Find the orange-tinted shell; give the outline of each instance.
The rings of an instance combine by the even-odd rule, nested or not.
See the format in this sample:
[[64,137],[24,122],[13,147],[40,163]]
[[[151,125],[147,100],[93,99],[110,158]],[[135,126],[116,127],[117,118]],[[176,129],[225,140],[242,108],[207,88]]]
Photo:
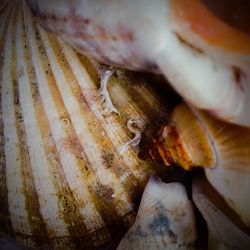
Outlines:
[[223,197],[231,208],[235,211],[246,225],[250,227],[250,199],[248,199],[250,187],[250,129],[221,121],[203,111],[197,110],[188,106],[183,102],[175,108],[168,124],[161,130],[158,138],[154,139],[154,149],[151,153],[154,157],[157,148],[159,154],[167,165],[174,163],[179,165],[186,169],[190,169],[193,167],[204,167],[206,175],[209,181],[214,187]]
[[205,5],[202,0],[171,0],[172,13],[172,17],[182,35],[185,39],[189,40],[190,31],[195,34],[210,45],[222,49],[231,53],[233,52],[238,53],[245,55],[250,55],[250,35],[243,32],[231,26],[218,17],[213,14]]

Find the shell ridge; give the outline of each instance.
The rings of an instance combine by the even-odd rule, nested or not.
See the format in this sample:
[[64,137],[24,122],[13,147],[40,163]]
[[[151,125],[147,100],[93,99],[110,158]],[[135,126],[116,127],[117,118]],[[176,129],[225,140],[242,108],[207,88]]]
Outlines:
[[[219,163],[218,161],[219,157],[218,152],[218,147],[213,141],[213,135],[210,133],[209,128],[203,121],[202,111],[199,111],[197,110],[193,107],[189,105],[189,107],[193,113],[193,114],[196,118],[200,125],[200,126],[204,132],[207,136],[209,141],[210,146],[212,149],[215,156],[215,165],[212,167],[216,167]],[[204,167],[206,167],[205,165]]]
[[16,112],[14,87],[16,79],[15,70],[16,65],[15,44],[15,32],[17,19],[16,21],[17,10],[13,9],[11,16],[11,21],[8,26],[6,37],[4,52],[4,59],[2,71],[2,80],[4,84],[2,86],[2,103],[4,126],[5,149],[6,163],[6,182],[8,189],[8,205],[11,222],[13,230],[18,232],[23,230],[27,233],[31,233],[32,231],[28,222],[28,215],[25,209],[25,197],[22,191],[24,188],[22,180],[22,160],[21,149],[19,146],[20,140],[18,132]]
[[[8,203],[8,199],[7,176],[7,167],[6,158],[5,151],[6,153],[5,141],[5,137],[6,131],[4,131],[4,116],[3,112],[4,108],[4,91],[2,90],[7,89],[3,86],[4,84],[4,78],[6,78],[5,74],[1,69],[0,78],[0,184],[0,198],[1,202],[0,211],[0,226],[6,234],[8,231],[11,236],[14,236],[14,231],[11,220],[10,216],[10,212]],[[4,40],[3,36],[6,32],[11,24],[11,22],[7,25],[5,25],[9,19],[13,14],[12,10],[11,12],[9,5],[4,12],[5,16],[1,13],[1,18],[5,18],[4,22],[0,21],[2,25],[0,26],[1,30],[1,34],[0,47],[2,50],[2,46],[7,46],[7,44],[3,42],[8,38],[7,36]],[[4,63],[5,65],[6,56],[2,51],[1,54],[0,68],[5,68]]]
[[[41,85],[39,89],[39,90],[42,95],[41,91]],[[33,53],[33,61],[34,59],[35,54],[34,56],[34,50]],[[39,78],[38,80],[38,86],[39,84]],[[86,198],[87,200],[88,195]],[[40,97],[44,98],[42,96]],[[69,227],[71,226],[69,225],[68,225]],[[85,203],[87,203],[86,201]],[[93,218],[95,218],[94,216]],[[36,65],[36,64],[35,63],[35,65]],[[50,106],[50,108],[51,108],[51,107]],[[85,187],[85,189],[86,189],[86,188]],[[66,214],[65,215],[66,217]],[[78,216],[78,218],[79,218],[79,217]],[[68,222],[69,222],[69,221],[68,220]],[[72,221],[72,223],[73,223],[73,222]]]
[[[34,240],[37,244],[41,243],[39,239],[40,237],[46,239],[48,238],[48,233],[44,219],[41,214],[40,207],[39,197],[36,186],[34,177],[33,168],[31,164],[30,153],[32,147],[29,139],[34,135],[28,136],[32,132],[32,128],[30,125],[30,121],[35,116],[31,112],[27,112],[27,104],[28,96],[31,95],[31,89],[26,87],[29,81],[25,67],[27,65],[26,62],[25,53],[23,49],[24,48],[25,38],[24,33],[22,27],[23,21],[23,17],[22,12],[19,14],[16,29],[16,50],[17,64],[16,71],[18,71],[17,81],[16,86],[14,86],[16,114],[18,118],[17,124],[20,144],[20,148],[22,157],[22,169],[23,181],[25,197],[26,208],[28,215],[28,219],[31,226],[32,232],[35,235]],[[35,237],[40,234],[39,238]],[[34,104],[32,100],[30,99],[32,104]],[[32,108],[32,105],[29,106]]]

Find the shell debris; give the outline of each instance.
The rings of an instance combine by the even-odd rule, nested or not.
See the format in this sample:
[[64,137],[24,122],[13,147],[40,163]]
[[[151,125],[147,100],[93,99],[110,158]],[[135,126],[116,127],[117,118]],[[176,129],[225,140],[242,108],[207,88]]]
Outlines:
[[134,134],[134,137],[126,143],[121,148],[119,154],[122,154],[128,150],[129,150],[129,148],[138,146],[140,142],[142,134],[142,132],[145,127],[145,123],[142,118],[132,119],[131,117],[127,122],[127,127],[129,131],[133,134]]
[[104,103],[105,107],[104,111],[107,113],[111,113],[113,112],[119,115],[120,115],[120,113],[117,109],[113,104],[108,90],[108,85],[110,77],[115,73],[115,69],[102,69],[103,73],[101,73],[100,78],[100,85],[101,83],[100,90],[100,94]]

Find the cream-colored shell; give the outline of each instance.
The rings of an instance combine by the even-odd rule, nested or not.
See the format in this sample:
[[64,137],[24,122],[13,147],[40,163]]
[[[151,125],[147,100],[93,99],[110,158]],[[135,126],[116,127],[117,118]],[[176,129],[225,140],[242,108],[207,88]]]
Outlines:
[[129,230],[118,246],[118,250],[141,250],[148,249],[152,250],[161,249],[167,249],[171,250],[176,249],[194,249],[194,243],[196,239],[196,223],[192,204],[188,197],[184,186],[180,183],[164,183],[151,178],[148,183],[144,191],[138,213],[134,224]]
[[[75,50],[37,25],[26,5],[23,1],[11,1],[8,5],[0,8],[0,51],[1,55],[0,72],[0,157],[0,227],[2,232],[30,246],[49,246],[62,249],[71,248],[97,247],[111,242],[118,232],[127,229],[134,221],[136,208],[135,202],[142,191],[149,176],[163,173],[160,167],[152,162],[139,159],[137,145],[139,141],[139,135],[148,123],[166,115],[167,109],[156,92],[151,86],[157,83],[157,78],[149,77],[149,81],[143,76],[117,70],[106,80],[99,74],[103,68],[96,63],[92,64],[86,57],[77,54]],[[100,90],[99,76],[106,87],[106,97]],[[118,110],[118,114],[106,107],[111,104]],[[136,136],[136,143],[128,143]]]
[[250,237],[249,232],[243,224],[239,221],[237,217],[224,201],[208,182],[204,176],[199,176],[194,179],[192,187],[193,193],[192,191],[193,200],[205,219],[207,223],[208,231],[208,249],[250,249]]

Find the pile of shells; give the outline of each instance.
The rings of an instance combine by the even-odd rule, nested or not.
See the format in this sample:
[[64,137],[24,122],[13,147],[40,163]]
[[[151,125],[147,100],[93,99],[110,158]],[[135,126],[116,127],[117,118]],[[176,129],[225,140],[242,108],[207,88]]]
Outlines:
[[[123,234],[133,222],[135,217],[139,198],[150,175],[163,175],[163,167],[153,162],[139,159],[137,145],[140,140],[141,130],[150,123],[166,116],[174,105],[169,102],[167,106],[158,91],[149,86],[161,81],[153,77],[147,81],[144,77],[120,70],[110,70],[90,61],[55,36],[43,30],[34,20],[25,3],[21,1],[14,1],[1,8],[0,25],[1,70],[0,121],[0,152],[1,157],[0,166],[0,227],[2,232],[30,246],[38,246],[49,245],[55,248],[74,247],[98,247],[110,242],[119,230]],[[108,78],[111,71],[113,75]]]
[[[199,209],[207,223],[209,247],[222,247],[247,249],[250,245],[249,229],[250,223],[250,201],[247,197],[250,189],[250,129],[225,123],[184,103],[177,105],[180,100],[168,85],[166,81],[159,76],[131,72],[102,65],[78,52],[62,40],[42,28],[34,18],[25,1],[1,1],[0,6],[0,229],[2,234],[29,247],[46,247],[54,249],[115,248],[120,241],[119,249],[191,249],[195,249],[198,236],[194,204]],[[204,176],[197,176],[187,189],[180,183],[163,183],[158,179],[171,180],[173,172],[172,165],[179,165],[188,171],[193,167],[205,167]],[[141,146],[148,151],[142,153]],[[189,171],[188,175],[192,177],[193,172]],[[156,176],[157,180],[149,176]]]

